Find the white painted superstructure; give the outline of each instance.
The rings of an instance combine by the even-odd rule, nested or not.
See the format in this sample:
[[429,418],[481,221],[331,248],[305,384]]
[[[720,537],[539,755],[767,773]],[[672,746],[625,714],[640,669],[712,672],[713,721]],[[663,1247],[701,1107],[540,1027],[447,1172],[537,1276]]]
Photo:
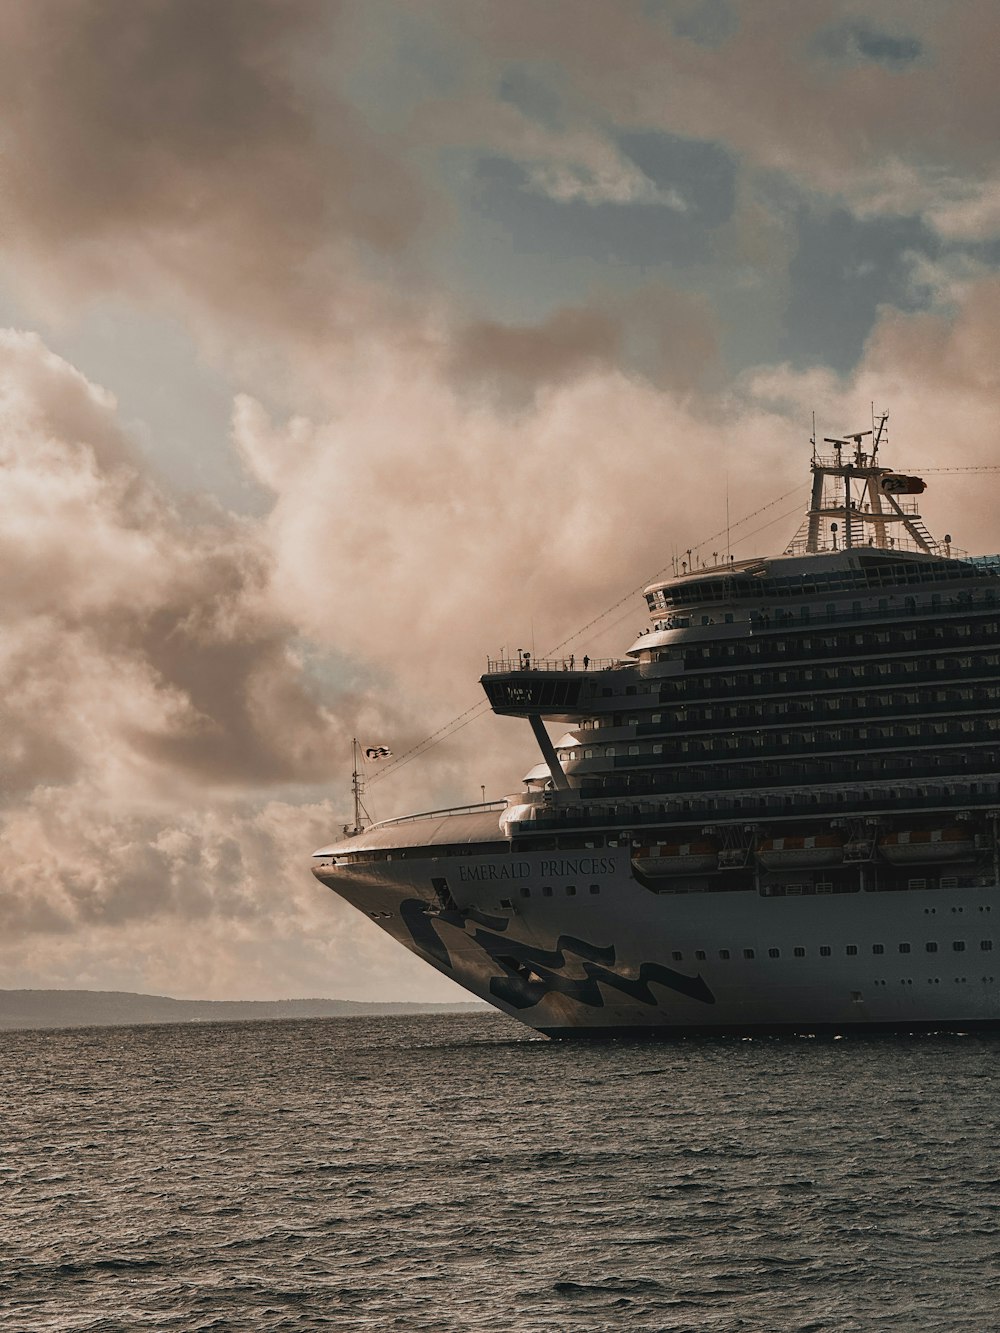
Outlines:
[[[812,458],[812,501],[798,533],[782,556],[681,569],[645,590],[652,623],[619,660],[493,661],[482,681],[495,712],[529,719],[543,757],[508,802],[413,817],[358,831],[315,855],[316,877],[447,976],[538,1030],[553,1034],[966,1027],[1000,1022],[993,921],[1000,908],[998,861],[1000,806],[1000,557],[968,558],[929,536],[913,501],[924,482],[878,463],[878,436],[866,453],[861,433]],[[544,721],[561,723],[564,736],[553,746]]]

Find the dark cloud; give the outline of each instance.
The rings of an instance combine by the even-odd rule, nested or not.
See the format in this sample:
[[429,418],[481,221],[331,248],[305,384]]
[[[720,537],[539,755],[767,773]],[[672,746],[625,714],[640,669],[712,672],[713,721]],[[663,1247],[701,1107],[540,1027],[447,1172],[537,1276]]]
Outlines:
[[654,2],[649,9],[654,16],[661,12],[664,18],[671,22],[673,30],[677,35],[705,46],[717,46],[730,39],[738,31],[739,21],[734,6],[727,0],[683,0],[679,3],[669,1],[661,6]]
[[622,330],[619,322],[604,312],[585,308],[559,310],[537,325],[514,327],[483,320],[457,333],[452,368],[459,378],[494,386],[502,395],[509,389],[517,398],[524,391],[569,379],[601,366],[607,367],[614,364],[621,350]]
[[317,336],[337,322],[336,301],[352,288],[342,245],[393,252],[408,240],[421,215],[420,197],[402,164],[331,89],[308,93],[294,72],[296,54],[331,39],[340,7],[313,0],[168,0],[57,0],[47,5],[5,7],[0,17],[0,112],[7,130],[0,172],[5,244],[35,266],[34,281],[59,289],[90,291],[106,286],[141,293],[165,284],[223,316],[294,328],[299,336]]
[[912,36],[893,35],[862,21],[844,22],[817,35],[815,48],[824,56],[837,60],[863,59],[893,70],[902,69],[920,59],[924,52],[923,44]]

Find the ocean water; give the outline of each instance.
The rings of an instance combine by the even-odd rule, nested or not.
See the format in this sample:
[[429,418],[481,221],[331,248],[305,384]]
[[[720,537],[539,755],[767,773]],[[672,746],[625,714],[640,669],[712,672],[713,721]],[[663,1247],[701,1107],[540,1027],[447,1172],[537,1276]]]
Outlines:
[[548,1043],[501,1017],[474,1015],[0,1033],[0,1325],[6,1333],[115,1330],[520,1330],[987,1330],[1000,1328],[1000,1162],[997,1072],[1000,1036],[686,1041],[666,1045]]

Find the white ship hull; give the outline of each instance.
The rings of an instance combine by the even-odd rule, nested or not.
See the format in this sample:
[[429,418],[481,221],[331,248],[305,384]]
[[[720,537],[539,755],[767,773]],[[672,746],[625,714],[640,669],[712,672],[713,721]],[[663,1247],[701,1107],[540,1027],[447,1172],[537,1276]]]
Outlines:
[[[317,877],[408,948],[465,989],[540,1032],[550,1036],[900,1029],[963,1029],[1000,1023],[1000,969],[994,966],[992,921],[1000,912],[1000,891],[995,884],[970,889],[768,897],[744,890],[697,893],[651,892],[632,876],[628,849],[410,858],[398,847],[391,859],[332,866],[337,854],[356,852],[357,839],[318,853]],[[441,883],[454,906],[441,906]]]

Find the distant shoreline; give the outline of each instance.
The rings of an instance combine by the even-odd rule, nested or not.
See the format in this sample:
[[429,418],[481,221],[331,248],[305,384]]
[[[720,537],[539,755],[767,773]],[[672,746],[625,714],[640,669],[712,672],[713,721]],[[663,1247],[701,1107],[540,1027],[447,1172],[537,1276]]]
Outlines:
[[493,1012],[489,1006],[477,1002],[435,1003],[403,1002],[365,1002],[318,998],[259,1001],[178,1000],[171,997],[112,991],[62,990],[0,990],[0,1031],[95,1026],[128,1026],[162,1023],[265,1021],[336,1017],[383,1017],[428,1014]]

